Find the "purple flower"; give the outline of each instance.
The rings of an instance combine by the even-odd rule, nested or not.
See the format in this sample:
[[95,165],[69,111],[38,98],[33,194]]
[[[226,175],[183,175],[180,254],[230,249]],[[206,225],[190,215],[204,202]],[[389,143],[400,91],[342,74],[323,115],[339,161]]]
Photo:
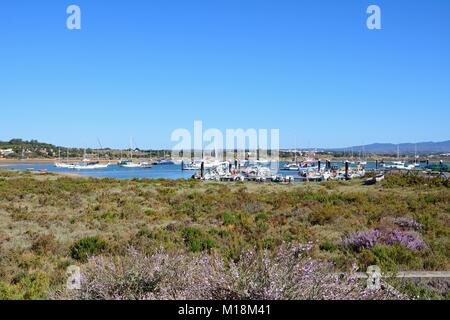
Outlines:
[[385,244],[393,245],[398,244],[403,245],[407,248],[413,250],[419,250],[425,247],[425,244],[421,238],[421,237],[417,232],[411,231],[394,230],[387,235],[385,239]]
[[405,217],[400,217],[402,218],[396,218],[394,221],[394,223],[404,228],[408,228],[413,229],[417,231],[422,231],[423,229],[423,225],[422,225],[413,219]]
[[348,234],[343,240],[342,245],[350,247],[355,249],[366,248],[370,248],[374,246],[378,243],[381,236],[381,232],[378,229],[366,231],[353,233]]
[[237,262],[227,261],[217,254],[205,253],[192,254],[181,251],[161,251],[149,256],[131,249],[124,257],[108,257],[98,256],[91,258],[87,264],[83,266],[81,290],[67,290],[55,293],[55,299],[88,299],[125,300],[129,299],[172,300],[234,300],[294,300],[315,299],[319,300],[380,299],[400,299],[404,297],[393,290],[384,288],[379,290],[367,292],[364,282],[359,282],[353,273],[340,275],[336,273],[331,264],[310,257],[311,245],[283,245],[278,248],[276,252],[262,251],[244,251]]
[[355,250],[359,250],[363,248],[371,248],[377,244],[396,245],[402,245],[411,250],[419,250],[425,247],[425,244],[420,235],[420,234],[414,231],[405,231],[397,229],[389,232],[382,232],[377,229],[366,231],[351,233],[344,237],[341,243],[345,246]]

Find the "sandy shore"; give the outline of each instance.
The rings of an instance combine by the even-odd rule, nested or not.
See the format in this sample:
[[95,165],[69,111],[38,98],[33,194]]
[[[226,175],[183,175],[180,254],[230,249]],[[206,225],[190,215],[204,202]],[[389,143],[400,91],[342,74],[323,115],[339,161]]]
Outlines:
[[[11,166],[27,166],[38,165],[53,164],[59,160],[53,159],[27,159],[23,160],[7,159],[1,159],[0,157],[0,167]],[[69,159],[69,163],[79,162],[83,159]],[[101,160],[98,162],[103,163],[108,163],[108,161],[106,160]],[[115,163],[117,161],[111,161],[111,163]]]
[[5,159],[0,159],[0,167],[9,166],[27,166],[35,164],[49,164],[54,163],[54,160],[48,159],[27,159],[23,160]]

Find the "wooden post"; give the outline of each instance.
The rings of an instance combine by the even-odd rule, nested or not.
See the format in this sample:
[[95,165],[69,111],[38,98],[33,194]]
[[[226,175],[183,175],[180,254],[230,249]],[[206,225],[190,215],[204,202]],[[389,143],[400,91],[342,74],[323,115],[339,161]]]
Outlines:
[[321,166],[321,162],[322,161],[318,160],[318,170],[320,173]]
[[375,166],[376,164],[376,169],[378,169],[378,160],[376,160]]
[[181,170],[184,171],[184,162],[182,159],[181,166]]
[[345,179],[348,180],[348,177],[349,165],[348,161],[345,161]]
[[202,160],[201,167],[201,178],[204,178],[204,163]]

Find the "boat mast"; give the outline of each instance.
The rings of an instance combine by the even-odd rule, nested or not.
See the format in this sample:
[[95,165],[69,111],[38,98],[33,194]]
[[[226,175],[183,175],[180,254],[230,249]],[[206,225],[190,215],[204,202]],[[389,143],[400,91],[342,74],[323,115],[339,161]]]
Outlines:
[[133,153],[132,152],[132,137],[130,137],[130,158],[132,162]]
[[414,162],[417,163],[417,142],[415,145],[415,153],[414,158],[415,158]]

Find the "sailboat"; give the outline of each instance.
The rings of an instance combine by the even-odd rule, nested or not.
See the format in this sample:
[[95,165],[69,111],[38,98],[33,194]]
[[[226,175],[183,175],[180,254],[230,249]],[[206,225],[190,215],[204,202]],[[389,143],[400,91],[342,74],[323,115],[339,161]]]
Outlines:
[[365,148],[363,144],[361,147],[361,153],[360,160],[357,164],[362,166],[366,166],[367,165],[367,161],[365,161]]
[[67,154],[67,158],[66,163],[62,162],[61,159],[61,151],[59,147],[58,152],[58,162],[55,162],[54,166],[57,168],[66,169],[72,169],[74,168],[74,164],[70,164],[68,160],[69,159],[68,154],[68,150],[66,150]]
[[175,162],[166,157],[166,153],[164,149],[163,154],[164,152],[163,158],[156,162],[155,164],[160,165],[174,165],[175,163]]
[[418,161],[419,157],[417,154],[417,142],[415,145],[415,151],[414,162],[414,166],[417,167],[415,168],[420,167],[420,162]]
[[73,165],[73,169],[78,170],[89,170],[100,169],[104,169],[108,167],[109,166],[109,162],[108,164],[101,164],[98,162],[83,162],[85,163],[80,163]]
[[399,145],[397,145],[397,161],[392,161],[392,165],[385,165],[385,168],[395,169],[402,170],[411,170],[415,168],[415,166],[414,164],[410,165],[406,165],[405,162],[404,162],[400,160],[400,156]]
[[97,155],[98,159],[97,161],[92,161],[88,159],[86,153],[86,149],[84,149],[84,154],[82,162],[73,165],[73,169],[78,170],[88,170],[105,169],[109,167],[110,163],[105,164],[101,164],[100,161],[100,156],[99,154]]
[[130,159],[128,160],[121,160],[117,165],[123,168],[151,168],[151,164],[147,163],[134,163],[133,160],[133,147],[132,138],[130,138]]

